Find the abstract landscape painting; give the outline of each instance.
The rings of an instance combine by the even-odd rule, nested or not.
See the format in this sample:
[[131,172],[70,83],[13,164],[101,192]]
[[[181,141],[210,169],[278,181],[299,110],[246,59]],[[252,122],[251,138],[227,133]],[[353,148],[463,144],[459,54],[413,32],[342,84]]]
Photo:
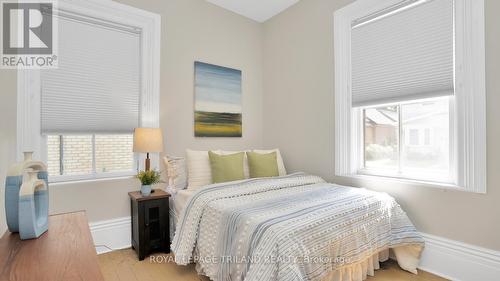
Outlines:
[[242,97],[241,80],[242,74],[240,70],[233,69],[201,62],[195,62],[195,121],[194,128],[196,137],[242,137],[242,107],[241,103]]

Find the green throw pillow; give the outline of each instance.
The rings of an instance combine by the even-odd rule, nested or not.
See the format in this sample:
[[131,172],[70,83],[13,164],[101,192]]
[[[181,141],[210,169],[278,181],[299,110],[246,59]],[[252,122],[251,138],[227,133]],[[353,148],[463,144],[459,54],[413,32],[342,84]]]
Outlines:
[[219,183],[244,179],[244,171],[243,167],[244,159],[244,152],[227,155],[220,155],[210,151],[208,152],[210,161],[212,177],[212,183]]
[[279,174],[278,166],[277,161],[277,153],[275,152],[270,153],[266,154],[262,154],[254,152],[247,152],[248,161],[249,167],[250,178],[265,177],[271,177],[278,176]]

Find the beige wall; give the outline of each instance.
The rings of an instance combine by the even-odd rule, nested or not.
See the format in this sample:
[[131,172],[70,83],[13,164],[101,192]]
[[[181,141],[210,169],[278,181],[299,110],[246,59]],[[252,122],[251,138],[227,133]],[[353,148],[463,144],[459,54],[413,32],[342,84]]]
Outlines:
[[498,170],[500,166],[500,127],[498,123],[500,112],[497,108],[500,103],[500,33],[498,28],[500,20],[496,12],[500,10],[500,2],[495,0],[486,0],[487,121],[488,125],[488,193],[484,195],[461,192],[439,190],[421,186],[394,184],[383,182],[360,182],[352,183],[348,180],[334,177],[334,101],[333,12],[353,0],[303,0],[283,13],[265,23],[264,35],[265,79],[264,114],[264,142],[267,147],[281,147],[287,165],[290,170],[304,170],[321,175],[329,180],[345,184],[353,184],[387,192],[396,197],[420,231],[493,249],[500,251],[500,174]]
[[[204,149],[214,149],[218,148],[231,149],[256,148],[262,146],[262,98],[263,94],[262,69],[263,58],[262,49],[262,25],[222,9],[203,0],[151,0],[147,1],[125,0],[120,2],[157,13],[162,17],[160,124],[164,132],[166,153],[183,156],[185,148]],[[195,60],[241,69],[243,74],[243,137],[230,139],[195,139],[193,132],[193,79],[194,73],[193,64]],[[50,213],[57,213],[78,210],[86,210],[90,221],[105,220],[129,215],[129,205],[127,192],[139,189],[138,183],[132,179],[64,184],[51,184],[50,189]],[[4,174],[8,166],[15,161],[16,113],[16,76],[14,71],[0,70],[0,163],[0,176],[2,180],[0,190],[0,234],[5,229],[4,208]]]
[[0,236],[5,231],[6,225],[4,204],[5,188],[5,178],[8,167],[15,161],[16,153],[16,113],[15,109],[16,103],[16,74],[15,70],[0,70]]
[[[262,41],[262,25],[211,4],[203,0],[172,0],[164,1],[150,0],[146,1],[124,0],[120,2],[158,13],[162,16],[161,92],[160,113],[161,126],[164,130],[165,146],[168,154],[183,155],[186,148],[203,149],[212,149],[217,148],[236,149],[262,146],[262,107],[263,85],[262,66],[263,62]],[[193,122],[194,69],[193,64],[195,60],[236,68],[242,70],[243,138],[194,138]]]

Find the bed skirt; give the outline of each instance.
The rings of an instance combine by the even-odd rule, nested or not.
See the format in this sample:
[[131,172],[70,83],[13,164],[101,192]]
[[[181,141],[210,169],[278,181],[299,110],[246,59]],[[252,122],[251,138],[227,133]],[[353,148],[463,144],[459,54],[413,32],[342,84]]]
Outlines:
[[[320,280],[325,281],[362,281],[366,280],[369,276],[373,277],[376,270],[380,269],[380,262],[386,262],[389,258],[389,249],[385,249],[369,257],[358,263],[350,264],[329,273],[325,277]],[[205,275],[202,268],[196,262],[195,267],[199,275]]]
[[324,281],[361,281],[366,280],[368,276],[374,276],[376,269],[377,271],[380,267],[379,263],[385,261],[389,259],[389,250],[387,249],[379,252],[367,258],[360,262],[354,264],[350,264],[331,272],[321,280]]

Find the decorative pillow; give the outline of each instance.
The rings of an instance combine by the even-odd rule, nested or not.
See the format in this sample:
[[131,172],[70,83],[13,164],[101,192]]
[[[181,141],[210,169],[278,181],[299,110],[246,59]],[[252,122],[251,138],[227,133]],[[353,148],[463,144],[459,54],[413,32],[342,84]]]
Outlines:
[[243,152],[227,155],[222,155],[210,151],[208,152],[210,163],[213,183],[217,183],[241,180],[245,178],[244,175],[243,165],[245,152]]
[[168,187],[177,190],[181,190],[187,188],[187,176],[186,163],[185,158],[179,157],[167,156],[163,158],[166,169],[166,173],[168,180]]
[[244,153],[244,157],[243,168],[244,174],[246,179],[250,178],[249,173],[248,161],[247,157],[246,152],[250,152],[249,150],[247,151],[218,151],[217,153],[221,155],[227,155],[234,154],[242,152]]
[[188,189],[197,189],[206,185],[212,184],[212,177],[208,151],[198,151],[187,149],[186,152],[187,157],[188,179]]
[[258,153],[263,154],[267,154],[272,152],[276,152],[278,169],[279,173],[279,176],[283,176],[287,174],[283,160],[279,149],[273,149],[271,150],[254,150],[252,151]]
[[277,158],[277,152],[272,152],[267,154],[263,154],[254,152],[247,152],[250,175],[251,178],[270,177],[279,176],[279,172]]

